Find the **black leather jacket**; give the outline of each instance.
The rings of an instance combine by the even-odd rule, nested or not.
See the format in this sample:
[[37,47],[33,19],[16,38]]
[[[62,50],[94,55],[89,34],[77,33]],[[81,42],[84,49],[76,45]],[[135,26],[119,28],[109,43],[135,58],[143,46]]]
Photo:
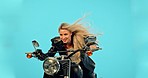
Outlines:
[[[38,57],[38,59],[43,60],[47,57],[54,57],[54,55],[55,55],[57,51],[66,51],[66,50],[63,43],[60,39],[59,37],[55,37],[51,39],[52,45],[52,46],[46,54],[42,53],[42,51],[40,50],[37,51],[41,53],[41,56]],[[80,52],[81,54],[81,62],[85,68],[89,70],[91,72],[93,72],[95,67],[95,62],[84,52]],[[84,40],[88,48],[90,45],[95,45],[93,44],[97,45],[96,41],[96,37],[94,36],[89,36],[85,38],[84,39]],[[61,55],[66,55],[66,53],[58,53]]]
[[[54,37],[56,38],[52,38],[51,41],[52,42],[52,46],[48,52],[48,53],[45,54],[48,56],[55,56],[53,55],[57,54],[52,52],[61,51],[66,51],[66,50],[63,43],[60,39],[59,37]],[[95,66],[95,64],[93,60],[84,52],[80,52],[81,54],[81,61],[85,67],[86,68],[90,71],[92,71],[93,73]],[[88,45],[86,46],[95,45],[93,44],[97,45],[96,41],[96,37],[94,36],[89,36],[85,38],[84,37],[85,43]],[[66,53],[58,53],[61,55],[66,55]]]

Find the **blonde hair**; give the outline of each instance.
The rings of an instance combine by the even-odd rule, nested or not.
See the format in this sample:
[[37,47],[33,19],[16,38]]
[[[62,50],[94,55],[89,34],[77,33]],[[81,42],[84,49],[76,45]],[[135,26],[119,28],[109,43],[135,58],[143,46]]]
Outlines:
[[[83,24],[81,24],[77,23],[83,19],[81,17],[80,19],[75,22],[76,23],[69,25],[71,24],[66,23],[62,23],[59,28],[58,31],[58,33],[61,29],[65,29],[71,32],[72,33],[72,37],[70,38],[72,38],[72,42],[73,48],[74,50],[81,49],[86,45],[84,41],[84,39],[85,37],[93,35],[94,34],[90,34],[87,29],[87,28],[84,27]],[[79,64],[80,60],[80,56],[80,52],[78,52],[74,55],[74,59],[75,58],[79,59],[79,60],[76,60]]]
[[82,49],[83,47],[84,46],[85,46],[84,38],[88,36],[90,36],[94,34],[90,34],[87,29],[87,28],[84,27],[83,24],[81,24],[77,23],[81,20],[76,21],[74,24],[71,25],[67,23],[62,23],[59,28],[58,31],[62,30],[60,29],[65,29],[71,32],[72,33],[72,37],[73,43],[72,41],[73,45],[73,48],[76,49]]

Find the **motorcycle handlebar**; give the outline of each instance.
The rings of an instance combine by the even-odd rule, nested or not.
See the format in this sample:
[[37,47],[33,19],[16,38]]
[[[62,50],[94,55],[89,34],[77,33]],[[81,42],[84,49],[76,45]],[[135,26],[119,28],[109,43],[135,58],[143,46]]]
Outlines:
[[[89,51],[87,54],[89,56],[91,56],[93,51],[101,50],[103,49],[98,47],[95,49],[81,49],[73,50],[61,51],[51,52],[53,53],[57,53],[70,52],[74,52],[70,54],[67,58],[69,58],[77,52],[80,51],[86,51],[84,52]],[[35,57],[36,57],[36,53],[34,52],[28,52],[24,54],[28,54],[25,56],[30,59],[30,58]]]
[[87,50],[83,49],[72,50],[62,51],[58,51],[54,53],[57,53],[68,52],[72,52],[85,51],[94,51],[101,50],[103,49],[98,47],[95,49],[91,49]]

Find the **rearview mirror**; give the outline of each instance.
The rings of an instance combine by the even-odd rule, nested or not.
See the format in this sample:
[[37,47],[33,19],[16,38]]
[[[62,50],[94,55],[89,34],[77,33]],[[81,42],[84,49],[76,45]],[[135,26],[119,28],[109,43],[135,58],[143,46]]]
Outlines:
[[39,43],[35,40],[33,40],[32,43],[36,51],[37,47],[39,47]]

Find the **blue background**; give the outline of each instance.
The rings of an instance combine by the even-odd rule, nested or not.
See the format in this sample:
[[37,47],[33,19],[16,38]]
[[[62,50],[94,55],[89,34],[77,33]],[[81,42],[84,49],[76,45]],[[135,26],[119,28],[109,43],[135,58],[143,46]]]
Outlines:
[[91,57],[96,63],[96,67],[95,71],[97,72],[99,78],[148,78],[148,49],[147,51],[148,45],[148,35],[147,37],[148,31],[148,0],[0,0],[0,78],[42,78],[43,72],[42,66],[42,62],[35,59],[27,59],[24,52],[34,51],[31,41],[35,39],[40,42],[40,46],[44,52],[47,52],[51,44],[50,39],[58,35],[57,29],[59,25],[63,22],[73,23],[75,21],[79,18],[86,14],[90,15],[82,21],[90,23],[91,27],[90,31],[94,33],[100,33],[104,35],[98,36],[99,44],[103,49],[103,50],[95,52]]

